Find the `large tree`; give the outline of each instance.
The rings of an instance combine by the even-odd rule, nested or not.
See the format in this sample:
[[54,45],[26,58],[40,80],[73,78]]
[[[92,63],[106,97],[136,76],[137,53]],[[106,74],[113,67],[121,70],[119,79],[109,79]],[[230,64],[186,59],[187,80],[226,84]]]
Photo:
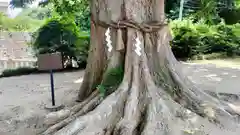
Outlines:
[[[69,115],[60,117],[58,122],[53,122],[43,134],[66,135],[167,135],[202,134],[216,135],[220,132],[233,135],[237,134],[237,119],[240,112],[236,105],[231,104],[215,96],[206,93],[200,89],[195,87],[188,78],[183,75],[181,71],[181,65],[175,58],[170,48],[169,43],[171,36],[164,12],[164,0],[91,0],[91,44],[87,67],[85,73],[83,82],[79,91],[78,99],[82,102],[73,107]],[[120,69],[123,68],[123,78],[120,83],[112,84],[113,87],[106,85],[106,78],[110,75],[120,75],[118,74],[111,74],[112,69]],[[106,45],[105,38],[105,33],[109,27],[110,29],[113,49],[109,49]],[[220,127],[228,128],[230,130],[224,130]],[[208,117],[209,121],[204,120]],[[137,47],[136,42],[140,45]],[[104,95],[100,95],[103,91]],[[139,42],[135,39],[139,39]],[[206,124],[210,125],[204,126]]]

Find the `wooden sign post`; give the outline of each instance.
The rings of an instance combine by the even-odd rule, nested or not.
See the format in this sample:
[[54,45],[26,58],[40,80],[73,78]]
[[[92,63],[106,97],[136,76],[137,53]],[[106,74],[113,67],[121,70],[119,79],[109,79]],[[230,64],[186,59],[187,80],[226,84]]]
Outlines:
[[61,69],[63,68],[62,61],[62,57],[60,53],[53,53],[51,54],[40,54],[38,57],[38,63],[37,61],[38,68],[39,70],[44,71],[48,70],[50,73],[50,78],[51,90],[52,106],[48,107],[45,108],[49,109],[53,111],[56,111],[64,106],[61,105],[57,106],[55,102],[54,85],[53,69],[54,70]]

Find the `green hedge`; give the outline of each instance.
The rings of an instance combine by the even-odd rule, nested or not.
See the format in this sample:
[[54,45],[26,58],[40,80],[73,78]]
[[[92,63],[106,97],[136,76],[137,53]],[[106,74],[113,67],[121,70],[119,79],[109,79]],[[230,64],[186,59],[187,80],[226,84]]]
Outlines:
[[22,68],[12,69],[7,69],[3,71],[0,77],[6,77],[15,76],[24,75],[31,74],[39,71],[38,70],[37,68],[24,67],[20,67]]
[[194,23],[193,24],[191,20],[185,20],[181,21],[177,20],[176,21],[172,21],[170,24],[172,32],[173,37],[174,37],[171,43],[171,45],[173,52],[177,58],[182,59],[191,58],[196,55],[206,54],[217,53],[226,53],[228,57],[229,56],[240,55],[240,24],[230,25],[226,25],[222,23],[218,25],[214,25],[210,26],[205,24],[199,23]]
[[[25,67],[19,67],[21,68],[12,69],[8,69],[4,70],[1,74],[0,72],[0,78],[8,77],[17,76],[25,75],[34,74],[49,73],[49,71],[41,71],[37,69],[39,68]],[[55,70],[52,71],[56,72],[71,72],[78,71],[82,69],[82,67],[76,68],[71,67],[67,68]]]

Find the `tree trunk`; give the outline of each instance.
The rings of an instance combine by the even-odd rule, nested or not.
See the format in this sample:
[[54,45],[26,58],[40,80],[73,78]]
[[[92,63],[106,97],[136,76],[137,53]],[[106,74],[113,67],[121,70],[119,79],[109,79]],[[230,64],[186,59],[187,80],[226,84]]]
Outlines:
[[[171,38],[170,32],[164,16],[164,0],[91,0],[92,19],[91,24],[91,47],[83,83],[80,89],[78,98],[82,103],[72,109],[72,114],[62,122],[54,124],[46,130],[43,134],[67,135],[164,135],[179,135],[196,134],[201,135],[206,134],[215,135],[220,132],[227,134],[235,135],[237,129],[236,119],[239,116],[240,112],[236,106],[223,101],[215,97],[211,96],[197,88],[181,73],[181,65],[175,58],[170,48],[169,42]],[[120,84],[115,87],[109,87],[106,83],[106,77],[112,70],[122,66],[123,65],[124,74]],[[111,38],[113,49],[109,53],[105,40],[105,33],[108,27],[111,29]],[[140,48],[141,56],[136,53],[135,40],[137,37],[141,41]],[[102,91],[101,85],[110,88]],[[232,130],[224,130],[219,126],[230,129]],[[98,95],[104,93],[101,99]],[[208,117],[209,121],[204,120]]]

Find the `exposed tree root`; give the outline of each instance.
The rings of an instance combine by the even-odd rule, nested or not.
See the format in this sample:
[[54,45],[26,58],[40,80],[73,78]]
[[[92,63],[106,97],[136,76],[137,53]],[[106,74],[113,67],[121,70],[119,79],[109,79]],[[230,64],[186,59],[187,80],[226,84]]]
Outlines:
[[88,103],[94,98],[97,96],[98,96],[98,91],[93,92],[84,102],[81,102],[81,103],[74,106],[69,110],[59,110],[61,111],[51,113],[46,116],[45,119],[44,125],[47,127],[51,126],[75,114],[78,112]]
[[[235,119],[239,117],[240,113],[239,108],[227,102],[214,97],[203,91],[195,87],[181,72],[181,66],[174,56],[169,46],[170,34],[168,26],[164,26],[156,32],[146,33],[137,29],[129,28],[123,29],[126,34],[126,42],[123,41],[122,29],[111,29],[113,38],[113,51],[109,53],[104,49],[105,47],[103,42],[104,32],[107,28],[102,28],[96,24],[92,24],[92,34],[93,41],[89,60],[90,64],[87,67],[85,77],[79,93],[79,100],[86,99],[80,104],[71,109],[72,114],[64,120],[52,126],[43,133],[46,135],[54,134],[55,135],[190,135],[217,135],[219,131],[229,135],[236,135],[240,133],[220,130],[216,122],[233,130],[237,130],[238,126]],[[107,20],[107,22],[115,21],[116,22],[120,19],[125,18],[137,21],[140,25],[142,22],[155,20],[162,21],[164,0],[93,0],[92,9],[92,19]],[[92,92],[94,87],[102,82],[102,74],[107,70],[122,64],[124,65],[124,79],[117,89],[100,103],[99,102],[100,97],[97,93],[93,93],[90,97],[88,97]],[[140,49],[141,55],[136,55],[135,50],[136,46],[134,46],[136,36],[141,40]],[[202,123],[206,123],[208,125],[201,130]],[[208,117],[209,121],[203,119]],[[120,8],[118,4],[122,4]],[[163,10],[159,10],[160,6]]]
[[[173,64],[167,64],[165,70],[168,70],[169,75],[165,77],[172,77],[167,79],[166,83],[173,83],[179,87],[180,91],[176,91],[183,97],[177,97],[185,102],[175,102],[173,95],[169,94],[170,86],[167,90],[164,84],[158,85],[155,79],[152,72],[158,68],[151,68],[153,63],[152,61],[144,50],[140,57],[132,52],[132,47],[128,46],[127,49],[125,61],[125,75],[122,83],[117,90],[107,97],[99,104],[100,97],[97,92],[94,93],[79,105],[78,105],[71,109],[72,114],[64,120],[52,126],[42,134],[47,135],[53,134],[56,135],[174,135],[197,134],[204,135],[208,133],[203,133],[204,129],[200,129],[201,125],[197,122],[203,119],[197,115],[209,118],[231,128],[236,128],[233,115],[238,113],[233,107],[229,109],[224,105],[228,105],[227,102],[221,101],[198,89],[192,89],[182,76],[178,72],[174,67],[177,63],[169,53],[165,52],[166,56],[166,61],[173,61]],[[134,36],[134,31],[130,29],[128,31],[129,37]],[[143,40],[140,33],[136,34]],[[129,39],[128,44],[134,44]],[[163,47],[166,47],[165,50],[170,49],[164,45]],[[156,72],[162,73],[162,70]],[[143,43],[141,47],[145,47]],[[146,51],[149,51],[146,46]],[[145,46],[149,45],[147,42]],[[166,65],[163,63],[159,65]]]
[[87,104],[97,96],[100,96],[98,95],[99,93],[97,90],[95,91],[85,100],[79,104],[78,104],[73,107],[72,107],[70,111],[71,111],[71,115],[72,115],[78,112],[79,111]]
[[127,84],[122,84],[118,90],[106,98],[94,111],[90,112],[87,114],[78,118],[73,122],[68,125],[59,131],[54,134],[57,135],[72,135],[76,134],[80,135],[99,134],[105,134],[108,130],[113,129],[113,127],[119,120],[122,116],[124,104],[125,101],[127,96],[128,88]]
[[74,120],[78,117],[85,114],[90,111],[94,109],[100,102],[99,103],[100,99],[100,96],[98,95],[95,97],[90,101],[86,104],[85,105],[80,111],[76,113],[75,110],[76,112],[76,108],[72,109],[75,111],[71,112],[71,115],[65,119],[58,123],[48,128],[43,134],[46,135],[51,134],[57,131],[65,126]]
[[[148,67],[146,62],[144,62],[143,61],[142,67],[144,70],[144,81],[147,88],[148,95],[150,100],[148,106],[144,129],[143,130],[141,134],[144,135],[179,135],[180,131],[180,127],[175,125],[176,119],[175,114],[176,110],[179,110],[179,107],[173,101],[169,95],[163,90],[162,89],[157,87],[153,81]],[[145,61],[147,59],[145,54],[144,53],[142,59]]]
[[[125,59],[125,75],[122,83],[117,90],[106,98],[96,109],[81,117],[80,117],[62,129],[55,133],[57,135],[72,135],[76,134],[81,135],[101,135],[110,134],[112,133],[115,126],[119,121],[122,118],[124,110],[124,105],[127,99],[129,90],[131,88],[132,84],[132,74],[133,74],[137,77],[139,74],[139,69],[137,65],[135,65],[135,70],[132,70],[133,61],[130,61],[134,59],[131,59],[133,54],[130,48],[126,51],[127,56]],[[138,78],[136,78],[135,79],[133,85],[133,86],[137,87],[139,83]],[[136,90],[132,93],[135,94],[140,95],[137,88],[135,88]],[[139,60],[135,60],[135,64],[140,61]],[[127,43],[131,45],[131,42]]]
[[132,85],[131,89],[129,90],[129,94],[124,110],[124,114],[123,118],[119,121],[115,128],[113,135],[137,135],[138,133],[137,128],[140,123],[142,114],[146,105],[145,99],[145,88],[143,80],[142,81],[141,69],[139,69],[139,60],[133,64],[136,66],[134,66],[133,71],[134,71]]
[[[197,88],[193,86],[195,85],[189,81],[181,72],[181,66],[176,59],[166,41],[169,41],[169,33],[168,26],[160,30],[157,35],[158,39],[156,40],[151,40],[149,35],[145,35],[145,49],[147,58],[143,58],[148,64],[143,69],[148,69],[156,85],[164,88],[162,89],[169,93],[173,93],[176,95],[170,95],[183,106],[200,115],[208,117],[209,119],[219,123],[225,123],[226,119],[234,122],[235,115],[239,115],[238,107],[235,106],[224,101],[222,101],[211,96],[203,91]],[[158,85],[158,82],[162,82],[162,84]],[[161,58],[157,60],[154,57]],[[159,80],[158,75],[162,78]],[[178,89],[174,91],[174,87]],[[155,35],[151,35],[152,38]],[[156,46],[152,45],[156,43]],[[167,85],[169,87],[163,87]]]
[[[200,115],[202,115],[206,116],[215,122],[223,124],[227,120],[234,121],[234,119],[236,115],[240,115],[239,110],[237,110],[237,107],[222,100],[218,99],[214,97],[194,86],[194,84],[192,83],[181,74],[181,71],[176,69],[176,66],[177,65],[171,64],[169,64],[168,67],[169,70],[173,80],[181,90],[180,94],[182,99],[185,100],[186,105],[184,106],[186,107]],[[167,58],[168,62],[171,59],[172,63],[176,63],[176,60],[172,60],[174,59],[172,54],[169,54]],[[167,48],[169,53],[171,53],[169,49],[170,48]],[[225,126],[229,125],[229,123],[226,125]],[[180,65],[177,66],[178,68]],[[211,113],[208,112],[210,111]]]

